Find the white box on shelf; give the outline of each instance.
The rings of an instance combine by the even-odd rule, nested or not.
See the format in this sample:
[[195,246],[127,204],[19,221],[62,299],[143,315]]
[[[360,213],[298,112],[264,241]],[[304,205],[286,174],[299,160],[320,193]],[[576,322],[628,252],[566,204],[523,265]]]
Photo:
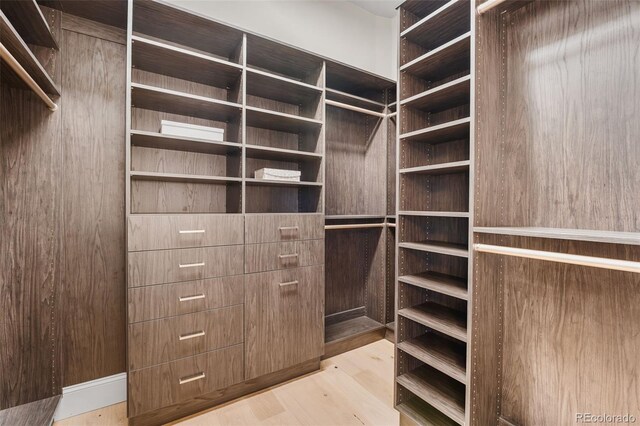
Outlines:
[[218,128],[184,123],[166,120],[161,120],[161,133],[167,135],[209,140],[214,141],[224,141],[224,129]]
[[294,170],[287,170],[267,168],[263,168],[255,171],[255,179],[272,180],[289,181],[300,182],[301,176],[301,172]]

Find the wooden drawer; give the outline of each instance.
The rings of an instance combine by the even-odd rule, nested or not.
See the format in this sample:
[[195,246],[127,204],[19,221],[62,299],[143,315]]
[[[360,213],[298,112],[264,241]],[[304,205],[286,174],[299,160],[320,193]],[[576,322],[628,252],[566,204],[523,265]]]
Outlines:
[[228,246],[186,249],[134,252],[128,254],[128,287],[133,287],[195,280],[232,275],[238,275],[243,273],[243,255],[244,245]]
[[282,269],[293,268],[316,265],[324,263],[324,239],[319,240],[312,240],[277,243],[253,244],[245,246],[245,273],[252,273]]
[[224,215],[194,214],[192,215],[133,215],[129,217],[128,236],[128,251],[134,251],[199,247],[244,244],[244,227],[242,215]]
[[301,240],[320,239],[324,238],[324,215],[279,214],[275,215],[271,214],[266,215],[247,215],[245,219],[245,243],[262,243]]
[[129,366],[132,370],[154,365],[210,351],[243,342],[243,305],[237,305],[218,309],[129,325],[128,341],[129,353]]
[[244,275],[233,276],[170,284],[132,288],[128,290],[128,322],[132,323],[202,311],[244,303]]
[[247,275],[245,281],[246,365],[246,381],[322,356],[324,348],[324,265]]
[[134,417],[152,410],[182,402],[198,396],[234,385],[243,381],[243,344],[226,348],[200,355],[140,370],[129,372],[129,391],[128,395],[129,409],[129,417]]

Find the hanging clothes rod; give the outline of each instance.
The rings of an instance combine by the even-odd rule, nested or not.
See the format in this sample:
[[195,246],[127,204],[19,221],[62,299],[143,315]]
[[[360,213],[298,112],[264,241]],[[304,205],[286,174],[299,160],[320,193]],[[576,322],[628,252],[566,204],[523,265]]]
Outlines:
[[0,44],[0,56],[25,83],[34,93],[40,97],[51,111],[55,111],[59,108],[40,87],[16,59],[6,48],[1,42]]
[[344,103],[326,99],[325,102],[327,105],[331,105],[337,107],[362,113],[382,118],[385,118],[387,115],[383,113],[380,113],[363,108],[358,107]]
[[355,224],[333,225],[325,225],[325,230],[330,230],[351,229],[355,229],[378,228],[383,228],[388,225],[384,223],[376,223],[372,224]]
[[534,259],[569,264],[629,272],[640,273],[640,262],[580,255],[553,252],[500,246],[483,244],[474,244],[474,249],[479,252],[490,253],[518,257]]
[[488,0],[478,6],[477,7],[477,11],[479,15],[481,15],[498,6],[501,4],[506,2],[508,0]]

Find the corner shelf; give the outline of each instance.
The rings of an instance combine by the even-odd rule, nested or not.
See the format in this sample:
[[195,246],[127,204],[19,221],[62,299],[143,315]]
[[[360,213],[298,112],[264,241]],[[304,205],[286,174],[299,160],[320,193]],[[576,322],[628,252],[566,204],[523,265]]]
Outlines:
[[470,123],[470,118],[466,118],[456,120],[441,124],[410,132],[400,135],[400,139],[404,141],[412,141],[433,144],[443,143],[453,140],[464,139],[469,137]]
[[59,46],[39,6],[35,0],[2,0],[0,7],[2,11],[7,17],[23,40],[27,43],[54,49],[58,50]]
[[132,107],[170,113],[219,121],[231,121],[235,118],[239,118],[242,108],[240,104],[199,96],[162,88],[135,83],[131,83],[131,99]]
[[242,182],[242,178],[195,175],[184,174],[164,173],[136,171],[131,171],[130,176],[132,180],[158,181],[167,182],[190,183],[204,183],[217,184],[240,183]]
[[322,121],[290,114],[282,113],[256,107],[246,106],[246,125],[250,127],[254,127],[291,133],[301,133],[307,131],[319,130],[324,125]]
[[397,244],[401,248],[420,251],[436,253],[460,257],[469,257],[469,251],[465,245],[461,244],[450,243],[434,241],[426,241],[424,242],[404,242]]
[[466,321],[466,314],[454,310],[432,302],[428,302],[412,307],[400,309],[398,313],[399,316],[418,323],[458,340],[466,343],[467,339]]
[[464,344],[457,343],[433,333],[429,333],[398,343],[397,348],[463,384],[467,384],[466,369],[466,348]]
[[401,105],[430,112],[437,112],[465,104],[469,103],[470,93],[470,87],[471,77],[467,75],[413,96],[401,101]]
[[465,159],[465,161],[461,161],[446,163],[437,164],[424,166],[420,166],[402,169],[398,170],[400,174],[411,174],[434,175],[439,175],[463,172],[469,171],[470,161]]
[[470,17],[471,7],[468,1],[461,0],[453,0],[443,6],[405,30],[399,35],[427,49],[432,49],[453,38],[461,34],[470,30]]
[[462,35],[423,55],[411,61],[400,67],[400,72],[407,72],[422,79],[432,81],[436,81],[451,75],[470,69],[471,37],[471,32]]
[[640,233],[636,232],[625,232],[593,230],[558,228],[530,227],[475,227],[473,232],[480,233],[541,238],[566,240],[631,245],[640,245]]
[[194,152],[220,155],[240,153],[242,145],[238,143],[232,142],[214,141],[202,139],[178,137],[180,136],[165,135],[160,133],[136,130],[131,130],[131,142],[132,146],[162,149],[180,151]]
[[319,99],[322,94],[322,88],[309,84],[256,69],[247,68],[247,84],[246,89],[247,95],[252,95],[291,104],[301,105],[309,103]]
[[410,275],[399,276],[397,281],[407,284],[443,294],[462,300],[468,300],[467,284],[466,280],[458,277],[432,272],[426,272]]

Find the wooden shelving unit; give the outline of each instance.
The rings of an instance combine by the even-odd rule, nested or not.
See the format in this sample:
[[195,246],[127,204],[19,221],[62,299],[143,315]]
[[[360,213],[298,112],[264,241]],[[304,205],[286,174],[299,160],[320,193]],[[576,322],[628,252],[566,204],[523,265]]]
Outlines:
[[140,180],[153,181],[170,182],[193,183],[200,183],[223,184],[235,182],[238,183],[242,181],[240,178],[227,177],[194,175],[186,174],[164,173],[146,172],[132,171],[130,174],[132,180]]
[[310,131],[319,130],[322,126],[323,122],[320,120],[270,110],[262,108],[246,106],[247,118],[247,126],[284,132],[289,133],[302,133],[306,131]]
[[401,413],[422,424],[466,424],[469,411],[467,386],[470,382],[467,366],[469,347],[467,324],[471,301],[472,252],[469,248],[472,240],[470,229],[472,205],[471,186],[473,169],[471,104],[473,83],[471,68],[471,2],[462,0],[443,2],[420,2],[409,0],[400,6],[400,72],[398,110],[398,240],[396,248],[398,275],[396,286],[397,316],[395,324],[396,344],[396,406]]
[[247,68],[247,94],[291,104],[301,105],[319,101],[322,94],[322,88],[317,86],[255,69]]
[[635,245],[640,245],[640,233],[634,232],[623,232],[596,230],[558,228],[527,227],[474,227],[474,232],[484,234],[530,237],[560,240],[581,241],[616,244]]
[[242,148],[242,144],[233,142],[214,141],[202,139],[178,137],[155,132],[136,130],[131,130],[131,145],[135,146],[160,149],[193,152],[222,155],[226,154],[239,153]]
[[0,9],[6,16],[25,43],[51,48],[58,50],[58,44],[40,7],[35,0],[3,0],[0,4]]

